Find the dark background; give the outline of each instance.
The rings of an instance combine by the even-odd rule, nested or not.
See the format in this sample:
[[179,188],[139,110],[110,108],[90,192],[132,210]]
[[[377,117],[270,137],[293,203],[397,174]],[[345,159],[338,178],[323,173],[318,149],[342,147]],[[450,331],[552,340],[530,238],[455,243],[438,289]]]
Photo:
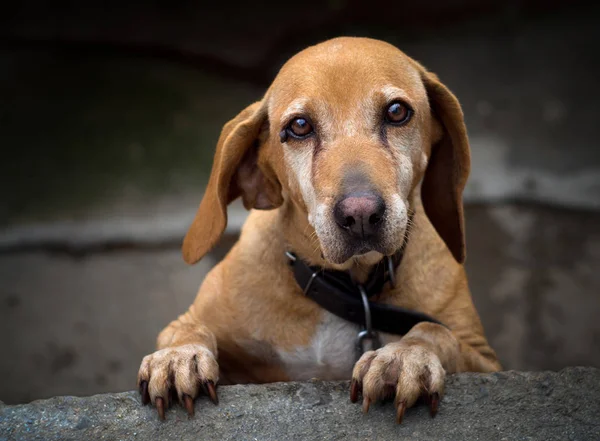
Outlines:
[[464,108],[472,146],[473,170],[465,194],[470,285],[490,341],[506,369],[541,370],[576,365],[600,365],[600,173],[599,124],[600,32],[598,8],[581,2],[426,0],[415,2],[344,1],[272,3],[222,2],[209,8],[197,2],[45,2],[20,1],[0,7],[0,333],[3,345],[0,361],[0,399],[10,404],[58,394],[86,394],[133,389],[140,358],[153,350],[158,331],[190,305],[204,275],[232,244],[245,215],[238,203],[232,207],[228,235],[217,250],[195,267],[187,267],[180,257],[179,244],[200,200],[221,126],[249,103],[259,98],[285,60],[308,45],[339,35],[369,36],[390,41],[434,71],[457,94]]

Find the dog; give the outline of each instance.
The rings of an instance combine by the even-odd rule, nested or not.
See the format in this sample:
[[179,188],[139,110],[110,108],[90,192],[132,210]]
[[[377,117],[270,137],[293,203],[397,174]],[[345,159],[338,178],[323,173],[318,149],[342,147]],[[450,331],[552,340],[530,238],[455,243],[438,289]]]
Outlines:
[[[261,101],[251,104],[222,128],[205,194],[183,242],[183,258],[189,265],[198,261],[215,246],[227,225],[227,205],[239,197],[250,212],[239,239],[224,259],[208,273],[190,309],[168,325],[157,337],[157,351],[143,358],[137,380],[144,404],[152,403],[163,420],[166,408],[178,400],[193,416],[196,398],[202,390],[217,404],[216,385],[317,379],[350,381],[350,399],[355,403],[361,395],[365,413],[372,402],[394,397],[399,424],[407,409],[423,398],[434,417],[444,391],[445,374],[467,371],[492,372],[501,368],[494,351],[490,348],[471,298],[464,268],[465,244],[462,193],[470,170],[470,152],[461,106],[456,98],[434,74],[390,44],[367,38],[345,37],[329,40],[303,50],[284,64]],[[332,299],[349,297],[344,289],[331,288],[333,295],[319,293],[320,303],[306,295],[322,274],[346,275],[355,293],[346,302],[358,311],[359,320],[351,321],[323,307]],[[376,293],[366,297],[364,285],[375,271],[386,275]],[[391,309],[405,316],[390,315],[386,332],[378,332],[376,313]],[[310,269],[307,286],[300,286],[293,264]],[[401,332],[388,332],[407,321],[395,317],[413,318],[415,322]],[[366,349],[357,352],[357,341],[366,336]]]

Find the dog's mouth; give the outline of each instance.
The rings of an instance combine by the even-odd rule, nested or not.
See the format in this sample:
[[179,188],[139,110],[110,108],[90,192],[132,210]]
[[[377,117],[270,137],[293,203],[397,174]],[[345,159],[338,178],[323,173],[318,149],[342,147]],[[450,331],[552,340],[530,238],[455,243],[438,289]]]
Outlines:
[[351,257],[359,257],[365,255],[369,253],[374,252],[385,254],[383,248],[379,243],[373,243],[369,241],[365,243],[361,243],[355,246]]
[[358,239],[349,237],[342,232],[337,232],[343,234],[329,235],[320,239],[323,257],[328,261],[334,264],[343,264],[351,259],[358,258],[369,255],[382,257],[392,255],[403,246],[405,239],[406,241],[405,228],[403,228],[399,231],[391,231],[387,234],[382,233],[368,239]]

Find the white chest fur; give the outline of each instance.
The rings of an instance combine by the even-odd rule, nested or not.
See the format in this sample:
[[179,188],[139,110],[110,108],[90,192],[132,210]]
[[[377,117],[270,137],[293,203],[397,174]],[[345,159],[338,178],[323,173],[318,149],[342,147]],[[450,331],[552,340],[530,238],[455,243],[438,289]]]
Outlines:
[[280,358],[291,380],[308,380],[314,378],[326,380],[350,380],[353,367],[356,360],[356,340],[360,327],[342,319],[326,311],[322,311],[322,319],[310,344],[303,347],[299,347],[292,351],[276,351]]

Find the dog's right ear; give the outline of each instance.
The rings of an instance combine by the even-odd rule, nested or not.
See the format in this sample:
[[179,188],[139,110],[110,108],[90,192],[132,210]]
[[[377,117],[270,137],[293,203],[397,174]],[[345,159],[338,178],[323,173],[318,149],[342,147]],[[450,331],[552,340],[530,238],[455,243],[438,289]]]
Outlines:
[[258,102],[249,106],[224,126],[218,141],[210,177],[205,193],[194,219],[184,239],[182,250],[184,259],[189,264],[197,263],[218,242],[227,225],[227,205],[238,197],[242,196],[245,208],[269,209],[279,207],[283,201],[280,184],[268,163],[259,161],[260,140],[268,129],[267,109],[263,102]]

